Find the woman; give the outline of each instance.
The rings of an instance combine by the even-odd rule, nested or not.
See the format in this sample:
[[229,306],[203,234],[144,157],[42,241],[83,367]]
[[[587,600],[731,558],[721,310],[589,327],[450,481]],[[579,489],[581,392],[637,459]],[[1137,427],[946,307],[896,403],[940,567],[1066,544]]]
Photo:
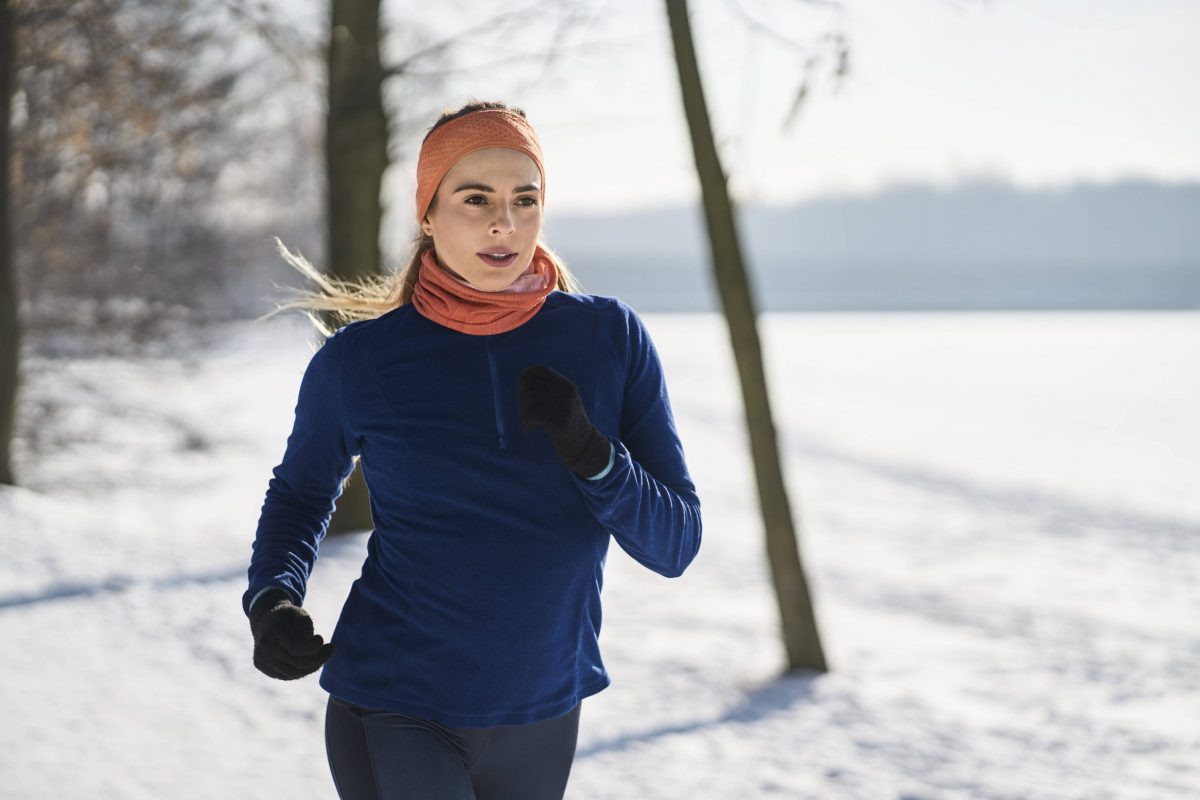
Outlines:
[[[541,242],[546,178],[538,139],[521,110],[498,103],[472,103],[441,118],[425,137],[417,163],[416,217],[421,229],[412,261],[393,286],[324,284],[327,294],[299,305],[336,309],[352,321],[333,332],[312,357],[301,382],[292,433],[269,485],[255,537],[243,607],[252,624],[255,666],[271,677],[292,681],[323,667],[318,684],[329,692],[325,733],[331,772],[341,798],[562,798],[574,757],[581,701],[611,684],[598,648],[603,572],[610,536],[636,561],[669,578],[684,572],[702,541],[700,506],[676,429],[658,354],[638,314],[618,299],[577,292],[563,262]],[[327,644],[301,605],[320,542],[355,459],[361,459],[375,529],[367,541],[367,557]]]

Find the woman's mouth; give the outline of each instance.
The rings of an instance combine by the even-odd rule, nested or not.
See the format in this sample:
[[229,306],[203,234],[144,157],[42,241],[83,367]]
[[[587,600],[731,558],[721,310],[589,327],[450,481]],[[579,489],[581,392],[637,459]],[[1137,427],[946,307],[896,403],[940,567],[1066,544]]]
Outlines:
[[513,252],[498,252],[494,253],[486,252],[481,252],[477,254],[487,264],[494,267],[505,267],[511,265],[517,257],[517,253]]

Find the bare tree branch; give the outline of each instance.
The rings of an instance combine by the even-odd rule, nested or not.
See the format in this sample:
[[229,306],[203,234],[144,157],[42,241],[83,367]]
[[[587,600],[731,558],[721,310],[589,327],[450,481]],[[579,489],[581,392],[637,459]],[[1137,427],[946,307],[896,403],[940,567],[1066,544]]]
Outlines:
[[[824,32],[807,41],[798,40],[783,33],[779,25],[764,22],[748,9],[744,0],[726,0],[726,4],[742,21],[754,36],[763,38],[787,50],[804,56],[803,71],[791,96],[790,102],[781,124],[780,133],[785,134],[792,128],[811,96],[816,79],[816,72],[825,59],[834,61],[833,75],[835,91],[841,85],[849,74],[849,46],[846,36],[838,30]],[[843,10],[844,4],[838,0],[794,0],[798,3],[838,11]]]
[[269,8],[263,2],[254,7],[249,0],[220,0],[222,5],[228,10],[233,18],[244,21],[247,25],[268,47],[273,52],[285,58],[289,63],[293,76],[302,76],[306,61],[323,58],[323,43],[306,40],[298,30],[276,19]]
[[538,1],[516,11],[508,10],[503,11],[451,36],[445,37],[434,43],[410,53],[399,61],[384,67],[384,79],[405,74],[410,66],[415,62],[446,50],[462,43],[464,38],[476,33],[492,31],[507,25],[523,24],[525,15],[535,13],[554,3],[558,0],[536,0]]

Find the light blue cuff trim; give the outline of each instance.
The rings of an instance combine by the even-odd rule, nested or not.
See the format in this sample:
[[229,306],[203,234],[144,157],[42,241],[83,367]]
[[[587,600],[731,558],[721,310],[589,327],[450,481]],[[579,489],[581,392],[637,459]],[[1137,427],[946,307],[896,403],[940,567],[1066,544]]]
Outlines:
[[587,478],[587,480],[598,480],[606,476],[611,470],[615,462],[615,445],[610,441],[610,458],[608,464],[603,471],[594,476]]
[[249,609],[253,610],[254,603],[265,593],[273,589],[280,589],[281,587],[273,585],[264,588],[254,595],[249,604]]

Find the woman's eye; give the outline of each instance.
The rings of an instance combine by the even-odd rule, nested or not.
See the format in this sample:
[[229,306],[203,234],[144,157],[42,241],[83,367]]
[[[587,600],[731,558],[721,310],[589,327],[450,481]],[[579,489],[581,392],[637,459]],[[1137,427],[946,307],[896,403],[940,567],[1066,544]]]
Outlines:
[[[470,205],[477,206],[482,206],[488,204],[488,200],[485,196],[479,195],[472,195],[465,198],[464,202]],[[525,196],[517,199],[517,204],[521,207],[532,207],[537,205],[537,199],[531,196]]]

